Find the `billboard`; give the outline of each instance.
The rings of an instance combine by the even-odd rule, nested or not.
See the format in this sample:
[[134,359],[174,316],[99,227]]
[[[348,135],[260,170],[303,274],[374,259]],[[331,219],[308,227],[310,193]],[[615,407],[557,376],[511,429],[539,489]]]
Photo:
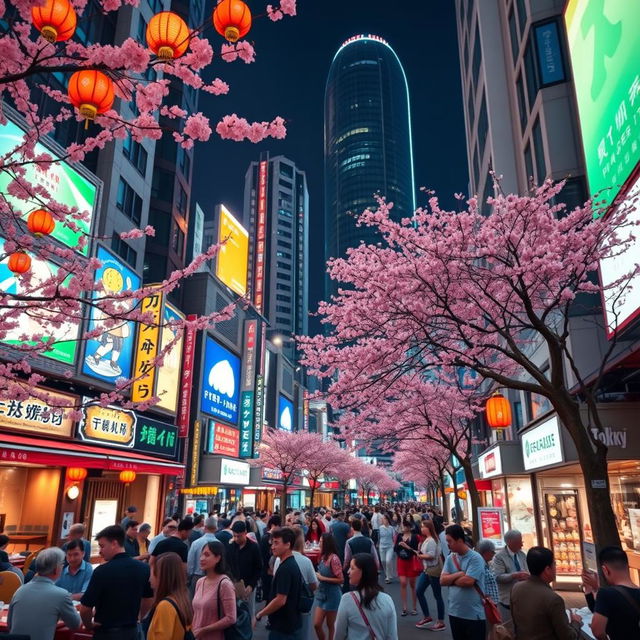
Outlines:
[[219,344],[212,337],[206,336],[204,365],[202,373],[203,377],[201,387],[201,408],[203,412],[222,419],[234,424],[238,423],[240,386],[240,358]]
[[[43,187],[51,198],[60,204],[87,214],[85,220],[73,218],[73,223],[78,226],[78,231],[73,231],[58,220],[51,236],[72,249],[76,249],[79,237],[90,234],[93,214],[97,193],[97,187],[66,163],[59,161],[52,163],[46,167],[29,162],[25,166],[24,180],[31,184]],[[12,122],[8,121],[0,127],[0,154],[3,158],[3,165],[23,161],[23,155],[18,151],[10,153],[24,143],[24,131]],[[7,170],[0,173],[0,191],[5,199],[17,213],[21,214],[26,218],[31,211],[41,207],[45,203],[29,197],[25,200],[17,198],[14,189],[11,193],[7,188],[13,177]],[[39,142],[34,149],[36,155],[45,154],[56,159],[55,154]],[[83,255],[88,255],[88,243],[79,252]]]
[[280,393],[279,397],[278,410],[278,422],[277,427],[282,430],[292,432],[295,428],[295,415],[293,402]]
[[[43,335],[49,337],[50,347],[47,351],[43,351],[38,354],[70,366],[75,363],[80,325],[76,320],[65,322],[58,326],[48,325],[48,318],[59,315],[55,310],[50,312],[43,308],[31,309],[29,313],[21,313],[19,325],[13,328],[8,328],[2,342],[9,345],[20,345],[26,342],[20,338],[27,336]],[[59,269],[56,265],[32,255],[32,263],[30,271],[30,278],[18,277],[8,269],[8,258],[4,250],[4,239],[0,238],[0,255],[6,256],[0,263],[0,291],[10,295],[18,295],[28,292],[28,296],[38,295],[41,291],[41,286],[57,274]],[[67,284],[72,277],[71,275],[64,279],[63,284]]]
[[136,346],[135,368],[133,374],[137,379],[132,383],[131,398],[133,402],[147,402],[154,394],[155,382],[157,368],[154,364],[154,360],[157,356],[159,351],[160,325],[164,296],[160,290],[143,298],[141,302],[141,311],[146,314],[151,314],[151,324],[139,324]]
[[636,36],[640,19],[640,3],[624,0],[569,0],[564,14],[579,112],[584,150],[591,193],[595,195],[607,188],[597,199],[608,207],[636,167],[640,156],[640,72],[637,67],[640,56],[640,39]]
[[216,276],[225,284],[239,295],[244,296],[247,289],[247,273],[249,246],[249,237],[247,231],[228,210],[224,205],[219,205],[218,243],[222,243],[216,258]]
[[[157,372],[156,385],[156,394],[160,399],[157,406],[168,410],[173,413],[177,412],[181,365],[184,337],[184,333],[164,357],[164,362]],[[175,338],[176,329],[171,326],[173,322],[184,320],[184,315],[173,306],[165,301],[163,312],[163,321],[160,330],[160,350]]]
[[[134,321],[124,321],[115,326],[105,329],[102,334],[87,341],[82,373],[112,384],[120,377],[130,378],[133,360],[135,325]],[[103,264],[96,270],[94,280],[102,284],[102,291],[93,291],[93,298],[98,299],[107,295],[117,294],[123,291],[137,290],[140,286],[140,279],[138,275],[104,248],[100,246],[95,257]],[[100,309],[92,306],[87,331],[91,331],[104,325],[105,316]],[[123,309],[134,304],[134,299],[122,300]]]
[[229,455],[234,457],[238,457],[239,441],[239,434],[238,430],[234,428],[212,420],[208,420],[208,434],[205,452],[209,454],[216,454]]
[[257,226],[256,228],[255,251],[255,259],[254,305],[259,313],[263,313],[264,293],[265,264],[266,220],[267,198],[267,186],[268,164],[265,160],[259,163],[258,178]]
[[[179,436],[184,437],[188,436],[190,411],[191,395],[193,383],[193,367],[195,356],[196,330],[191,326],[185,327],[184,338],[184,345],[182,357],[182,374],[180,380],[178,412],[177,419],[177,424],[179,428]],[[187,316],[187,320],[192,321],[196,319],[196,315],[191,314]]]

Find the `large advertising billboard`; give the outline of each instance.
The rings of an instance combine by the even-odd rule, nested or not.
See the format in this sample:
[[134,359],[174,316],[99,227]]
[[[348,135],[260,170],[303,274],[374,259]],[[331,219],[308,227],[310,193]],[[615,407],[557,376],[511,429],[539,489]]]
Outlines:
[[278,428],[282,430],[292,432],[295,428],[295,418],[293,402],[280,393],[279,397],[278,414]]
[[266,239],[267,188],[268,168],[268,162],[264,161],[259,163],[258,178],[258,188],[257,219],[255,245],[254,286],[254,307],[262,314],[264,302]]
[[[75,321],[64,322],[59,326],[50,325],[48,319],[59,314],[55,311],[49,311],[45,308],[38,307],[20,315],[19,325],[13,328],[8,328],[2,342],[11,345],[17,345],[26,344],[22,337],[27,336],[43,335],[49,338],[50,347],[47,351],[43,351],[38,354],[68,365],[73,365],[75,361],[78,342],[79,322]],[[0,264],[0,291],[10,295],[19,295],[25,293],[37,296],[41,290],[41,285],[48,281],[58,273],[58,266],[32,255],[31,277],[29,282],[10,271],[8,267],[8,255]],[[4,240],[0,237],[0,255],[4,255]],[[68,283],[72,276],[65,279],[64,284]]]
[[[87,375],[113,384],[120,377],[130,378],[132,369],[135,331],[135,325],[133,321],[124,321],[112,327],[105,328],[102,334],[87,341],[82,372]],[[98,299],[130,290],[137,290],[140,286],[140,279],[137,274],[103,247],[98,247],[96,257],[103,264],[95,272],[95,281],[102,283],[102,291],[93,292],[93,298]],[[88,332],[104,326],[106,317],[103,311],[93,305],[88,325]],[[123,310],[135,303],[134,298],[121,301]]]
[[[174,413],[177,411],[180,382],[181,364],[184,339],[184,333],[165,355],[163,365],[158,369],[156,381],[156,394],[160,399],[157,406],[168,410]],[[163,312],[163,322],[160,331],[160,350],[175,339],[176,333],[175,323],[184,320],[184,315],[173,306],[165,301]]]
[[247,275],[249,244],[249,237],[247,231],[228,210],[224,205],[219,205],[218,241],[221,245],[216,261],[216,276],[225,284],[239,295],[244,296],[247,289]]
[[590,190],[605,206],[609,206],[636,166],[640,157],[640,70],[637,65],[640,58],[640,39],[637,34],[640,21],[640,3],[627,0],[569,0],[564,14],[579,112]]
[[240,387],[240,358],[219,344],[208,335],[206,338],[202,385],[201,386],[201,410],[205,413],[222,419],[234,424],[238,424]]
[[[65,162],[59,161],[50,163],[45,169],[44,165],[26,162],[24,179],[29,183],[44,188],[52,199],[62,205],[77,209],[79,213],[85,213],[85,219],[73,219],[74,224],[79,228],[76,232],[58,221],[50,236],[76,250],[79,237],[90,234],[91,224],[97,192],[96,186]],[[23,144],[24,136],[22,129],[12,122],[8,121],[0,127],[0,155],[3,159],[3,165],[7,166],[11,163],[23,161],[23,155],[19,150],[11,153]],[[15,191],[10,192],[7,187],[14,177],[9,172],[3,171],[0,175],[0,191],[14,210],[26,218],[31,211],[42,207],[43,203],[29,196],[25,199],[17,198]],[[41,144],[35,144],[35,155],[45,154],[57,160],[54,153]],[[89,242],[79,251],[83,256],[88,254]]]

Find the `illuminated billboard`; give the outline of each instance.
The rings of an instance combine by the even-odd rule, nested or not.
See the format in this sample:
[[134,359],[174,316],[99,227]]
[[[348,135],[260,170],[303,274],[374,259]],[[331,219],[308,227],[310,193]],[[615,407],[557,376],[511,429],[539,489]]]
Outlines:
[[637,34],[640,21],[640,3],[625,0],[569,0],[564,14],[579,112],[590,190],[605,206],[609,206],[623,185],[633,172],[640,158],[640,72],[637,67],[640,56],[640,39]]
[[254,305],[260,314],[263,312],[265,279],[265,261],[266,225],[267,191],[268,165],[267,161],[262,161],[259,166],[258,183],[257,222],[255,244],[255,262]]
[[239,295],[244,296],[247,289],[247,274],[249,243],[249,237],[247,231],[228,210],[224,205],[219,205],[218,241],[221,245],[216,261],[216,276],[225,284]]
[[279,397],[278,414],[278,429],[291,432],[291,431],[295,430],[295,423],[294,406],[291,400],[290,400],[280,393]]
[[236,425],[238,421],[240,395],[240,358],[235,355],[207,335],[206,341],[201,394],[201,410],[208,414],[228,421]]

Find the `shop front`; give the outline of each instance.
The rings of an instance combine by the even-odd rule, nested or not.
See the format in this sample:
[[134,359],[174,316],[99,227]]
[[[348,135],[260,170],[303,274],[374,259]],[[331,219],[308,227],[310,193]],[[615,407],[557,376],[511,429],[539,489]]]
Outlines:
[[187,500],[192,500],[199,496],[206,496],[207,504],[207,512],[229,513],[245,506],[243,498],[244,489],[250,485],[250,465],[246,462],[240,460],[214,455],[205,455],[200,458],[199,470],[196,475],[197,481],[197,487],[193,482],[191,487],[183,490]]

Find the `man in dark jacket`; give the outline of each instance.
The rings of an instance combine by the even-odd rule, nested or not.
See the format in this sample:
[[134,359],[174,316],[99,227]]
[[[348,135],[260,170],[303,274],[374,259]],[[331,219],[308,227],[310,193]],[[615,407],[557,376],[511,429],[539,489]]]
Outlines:
[[262,563],[260,551],[257,544],[247,537],[247,529],[245,521],[237,520],[232,527],[233,540],[228,546],[227,556],[232,576],[236,581],[243,581],[245,589],[245,597],[247,601],[252,620],[255,614],[255,590],[262,571]]
[[264,532],[260,540],[259,544],[261,555],[262,565],[261,580],[263,601],[268,602],[270,597],[272,580],[273,576],[270,573],[270,561],[272,556],[271,549],[271,533],[276,529],[280,528],[281,524],[281,517],[277,514],[270,517],[267,523],[267,527]]

